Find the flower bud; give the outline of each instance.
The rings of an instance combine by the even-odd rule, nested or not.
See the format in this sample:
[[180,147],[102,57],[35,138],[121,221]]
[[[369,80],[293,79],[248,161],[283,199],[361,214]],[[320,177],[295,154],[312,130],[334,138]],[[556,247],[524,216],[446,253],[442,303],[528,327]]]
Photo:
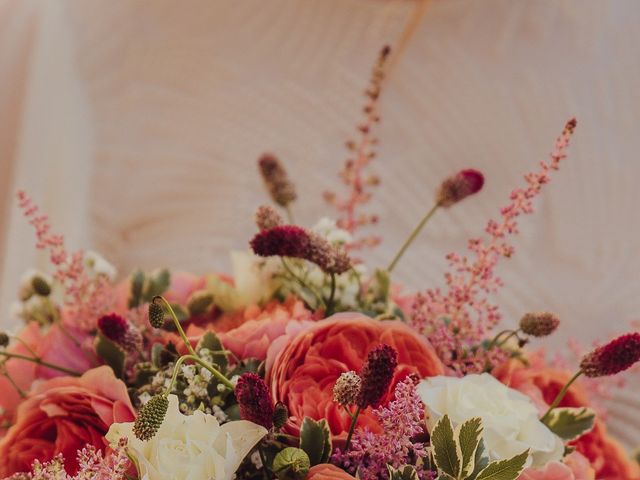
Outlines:
[[301,449],[292,447],[287,447],[281,451],[275,456],[272,467],[274,473],[275,473],[279,480],[301,480],[305,478],[311,466],[309,457],[305,451]]
[[261,230],[267,230],[281,225],[284,223],[281,216],[271,206],[261,205],[256,212],[255,218],[257,227]]
[[38,295],[46,297],[50,295],[51,291],[51,287],[49,284],[42,276],[37,275],[32,278],[31,283],[34,292]]
[[160,328],[164,325],[165,321],[165,313],[163,307],[159,305],[152,301],[149,305],[148,309],[149,321],[151,325],[155,328]]
[[523,333],[536,337],[541,337],[548,336],[556,330],[560,322],[558,318],[555,314],[548,312],[533,312],[525,314],[521,319],[519,326]]
[[247,420],[262,426],[268,429],[273,426],[274,407],[268,387],[262,378],[254,373],[245,373],[239,378],[235,388],[235,395],[240,408],[240,415],[242,419]]
[[356,401],[361,389],[362,380],[354,371],[349,371],[341,374],[337,380],[333,388],[333,401],[339,404],[346,406],[353,405]]
[[630,333],[622,336],[615,339],[603,346],[597,348],[583,357],[580,367],[584,374],[589,377],[596,377],[614,375],[629,368],[640,360],[640,333]]
[[278,430],[282,428],[288,420],[288,409],[286,405],[281,402],[277,402],[274,408],[273,414],[272,418],[274,427]]
[[144,442],[154,437],[163,422],[167,412],[169,404],[168,398],[163,395],[154,395],[140,410],[138,416],[134,422],[133,431],[136,437]]
[[481,190],[484,183],[484,176],[480,171],[472,169],[461,170],[461,171],[445,180],[441,185],[436,197],[437,204],[442,207],[448,207]]
[[397,351],[392,347],[386,344],[382,344],[370,351],[360,374],[362,382],[360,391],[356,401],[357,407],[364,408],[370,406],[377,407],[386,393],[393,378],[394,372],[397,365]]
[[286,171],[279,160],[272,154],[265,153],[260,158],[258,162],[261,174],[267,189],[274,202],[283,207],[294,201],[297,197],[294,185],[289,179]]
[[7,333],[4,332],[0,332],[0,348],[2,348],[8,346],[10,339]]

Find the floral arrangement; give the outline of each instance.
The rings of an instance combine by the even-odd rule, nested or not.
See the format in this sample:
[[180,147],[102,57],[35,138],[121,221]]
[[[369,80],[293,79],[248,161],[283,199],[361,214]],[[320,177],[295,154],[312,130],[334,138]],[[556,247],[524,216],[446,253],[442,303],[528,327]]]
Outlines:
[[533,480],[640,479],[640,467],[607,432],[600,395],[621,383],[616,375],[640,361],[640,332],[631,332],[573,358],[549,360],[542,351],[527,349],[529,342],[553,334],[561,321],[551,312],[524,312],[517,328],[495,331],[503,318],[490,296],[503,284],[494,269],[500,260],[515,254],[509,238],[518,232],[518,219],[533,212],[534,201],[564,160],[577,121],[568,121],[549,159],[540,163],[537,171],[525,175],[525,186],[514,190],[498,218],[488,222],[484,235],[470,240],[467,253],[450,253],[442,287],[406,294],[393,278],[394,269],[430,218],[482,190],[484,175],[472,168],[453,174],[438,186],[433,204],[387,267],[370,269],[361,258],[382,239],[370,233],[379,219],[365,209],[380,180],[367,170],[375,154],[374,128],[379,121],[378,105],[389,48],[384,48],[378,58],[366,96],[363,122],[347,145],[349,157],[340,173],[344,191],[327,192],[324,199],[337,211],[335,220],[323,219],[310,229],[293,221],[296,187],[275,155],[264,154],[257,163],[274,206],[259,206],[256,215],[257,229],[247,252],[233,254],[234,275],[137,271],[118,281],[115,269],[96,252],[70,252],[34,201],[22,191],[18,195],[19,206],[36,232],[37,248],[49,253],[53,271],[26,273],[14,314],[25,322],[19,332],[0,332],[0,478],[20,479],[339,480],[355,479],[424,480]]

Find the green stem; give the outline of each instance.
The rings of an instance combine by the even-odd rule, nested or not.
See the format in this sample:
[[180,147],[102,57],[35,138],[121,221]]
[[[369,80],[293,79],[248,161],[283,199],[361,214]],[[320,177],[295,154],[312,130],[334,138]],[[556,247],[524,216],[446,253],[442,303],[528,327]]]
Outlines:
[[498,342],[500,338],[501,337],[505,334],[515,332],[511,329],[505,329],[498,333],[492,340],[489,344],[487,348],[487,350],[491,350]]
[[152,300],[153,303],[158,299],[164,303],[166,309],[170,314],[173,320],[174,324],[187,348],[189,352],[192,356],[197,357],[197,355],[186,335],[173,309],[169,303],[164,297],[160,296],[155,296]]
[[6,368],[7,367],[3,365],[2,371],[1,374],[4,375],[14,388],[21,398],[25,398],[28,394],[22,389],[18,386],[9,373]]
[[437,202],[426,214],[412,232],[395,256],[387,269],[390,273],[395,267],[398,262],[405,252],[415,239],[425,225],[435,213],[440,205]]
[[336,276],[335,272],[330,274],[331,282],[331,286],[330,295],[328,300],[326,304],[327,305],[326,310],[326,315],[327,317],[333,314],[334,308],[335,307],[334,302],[335,295],[336,289]]
[[185,361],[190,360],[202,366],[212,373],[217,379],[231,390],[235,389],[233,385],[222,373],[206,362],[195,355],[183,355],[176,361],[170,383],[164,393],[167,397],[172,391],[180,371],[180,368]]
[[552,411],[554,409],[558,406],[566,394],[570,386],[582,375],[583,371],[579,370],[565,385],[557,395],[547,411],[541,418],[541,422],[545,422]]
[[354,432],[358,417],[361,411],[361,407],[357,407],[356,411],[355,412],[352,417],[352,421],[349,430],[344,449],[344,453],[348,451],[353,433]]
[[264,475],[265,480],[269,480],[269,477],[267,469],[268,469],[266,458],[262,446],[258,446],[258,450],[262,465],[263,477]]
[[10,335],[11,336],[9,337],[14,339],[25,347],[25,348],[34,358],[38,357],[37,353],[28,345],[28,343],[23,340],[18,336]]
[[298,276],[288,264],[285,259],[286,258],[281,257],[281,261],[285,269],[302,287],[310,292],[315,298],[319,306],[320,304],[326,307],[326,305],[320,294],[303,280],[303,279]]
[[519,332],[519,330],[514,330],[516,331],[512,331],[505,339],[500,341],[498,344],[499,347],[501,347],[509,341],[513,336],[517,336]]
[[81,376],[83,372],[80,372],[47,362],[42,360],[38,357],[30,357],[23,355],[19,354],[0,351],[0,355],[2,355],[8,358],[12,358],[19,359],[32,362],[41,366],[55,370],[65,373],[69,375],[77,376]]
[[291,205],[286,205],[285,208],[287,219],[289,223],[289,224],[293,225],[294,223],[294,218],[292,210],[290,206]]

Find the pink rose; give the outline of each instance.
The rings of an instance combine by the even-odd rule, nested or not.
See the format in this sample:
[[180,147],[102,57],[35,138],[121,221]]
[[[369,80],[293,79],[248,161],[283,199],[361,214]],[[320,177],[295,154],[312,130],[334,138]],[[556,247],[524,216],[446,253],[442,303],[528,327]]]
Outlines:
[[337,467],[333,465],[329,464],[320,464],[315,466],[310,469],[305,480],[354,480],[356,478]]
[[[351,420],[341,406],[333,402],[332,390],[336,380],[342,373],[350,370],[359,371],[368,352],[373,348],[383,343],[394,347],[398,352],[398,366],[389,391],[393,389],[396,383],[412,373],[425,377],[445,374],[445,369],[431,346],[422,336],[400,321],[378,321],[357,313],[347,313],[336,315],[316,323],[293,338],[276,357],[272,367],[267,370],[267,382],[271,385],[273,399],[286,403],[291,419],[286,429],[291,433],[298,435],[300,425],[305,415],[315,419],[326,418],[335,439],[344,440]],[[380,427],[370,409],[362,411],[358,421],[360,426],[366,426],[376,433]]]
[[76,452],[87,444],[103,450],[106,445],[104,436],[113,422],[130,422],[136,417],[130,401],[125,384],[115,377],[110,367],[103,366],[88,371],[80,377],[59,377],[36,384],[28,398],[19,405],[15,422],[0,443],[0,477],[8,476],[17,472],[30,471],[31,464],[36,459],[47,462],[60,452],[66,458],[66,467],[71,475],[77,471]]
[[575,452],[564,458],[564,463],[556,462],[552,462],[543,469],[536,469],[528,468],[519,476],[519,480],[595,480],[595,473],[589,464],[588,460],[579,453]]
[[[87,334],[72,330],[61,330],[57,324],[45,330],[36,323],[30,322],[18,335],[21,341],[14,341],[7,352],[31,357],[36,356],[46,362],[70,369],[81,373],[97,365],[97,359],[91,351],[79,347],[78,343],[84,343],[88,338]],[[22,399],[18,389],[26,393],[36,379],[47,379],[66,374],[62,372],[38,365],[32,362],[20,359],[9,359],[5,364],[6,370],[11,380],[5,376],[0,376],[0,406],[4,410],[0,417],[0,423],[13,423],[16,408]],[[68,335],[74,336],[73,341]]]

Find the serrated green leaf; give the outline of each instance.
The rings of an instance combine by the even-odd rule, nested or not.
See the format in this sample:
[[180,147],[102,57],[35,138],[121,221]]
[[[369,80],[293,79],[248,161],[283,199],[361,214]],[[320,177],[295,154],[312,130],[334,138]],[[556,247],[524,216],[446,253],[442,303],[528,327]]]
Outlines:
[[149,302],[157,295],[161,295],[169,288],[171,279],[169,270],[165,269],[162,269],[149,278],[145,289],[143,297],[144,301]]
[[434,453],[435,462],[438,469],[451,476],[457,478],[461,470],[461,464],[458,452],[458,447],[454,438],[454,433],[450,419],[448,415],[444,415],[436,424],[431,433],[431,443]]
[[457,429],[458,433],[458,443],[460,448],[462,467],[462,476],[473,471],[475,454],[481,439],[481,435],[483,430],[481,418],[476,417],[466,421]]
[[595,411],[585,407],[586,408],[557,408],[552,411],[543,422],[550,430],[561,438],[566,441],[571,441],[592,430],[595,423],[595,419],[596,415]]
[[145,274],[140,270],[136,270],[131,277],[131,290],[128,305],[129,309],[137,307],[141,304],[143,287],[144,287],[145,278]]
[[485,454],[484,440],[480,438],[474,457],[474,468],[471,474],[467,478],[467,480],[475,480],[478,475],[482,470],[486,468],[489,463],[489,458]]
[[300,448],[306,452],[310,460],[312,466],[318,464],[327,462],[331,453],[332,446],[330,430],[325,419],[321,419],[320,421],[316,421],[306,416],[302,423],[300,434]]
[[516,480],[524,468],[529,455],[529,450],[528,450],[510,459],[498,461],[490,463],[486,468],[481,471],[477,477],[477,480]]
[[[213,332],[208,331],[202,336],[196,347],[196,352],[200,352],[201,349],[205,348],[212,352],[219,352],[224,350],[223,346],[217,335]],[[227,356],[223,353],[213,353],[212,356],[213,362],[217,364],[223,371],[226,370],[228,363]]]
[[105,363],[107,365],[111,367],[116,377],[122,378],[124,372],[125,360],[126,356],[124,351],[123,351],[113,342],[99,333],[96,340],[96,353]]
[[388,464],[389,480],[418,480],[418,476],[416,471],[414,467],[410,465],[406,465],[402,466],[397,469],[394,468]]

